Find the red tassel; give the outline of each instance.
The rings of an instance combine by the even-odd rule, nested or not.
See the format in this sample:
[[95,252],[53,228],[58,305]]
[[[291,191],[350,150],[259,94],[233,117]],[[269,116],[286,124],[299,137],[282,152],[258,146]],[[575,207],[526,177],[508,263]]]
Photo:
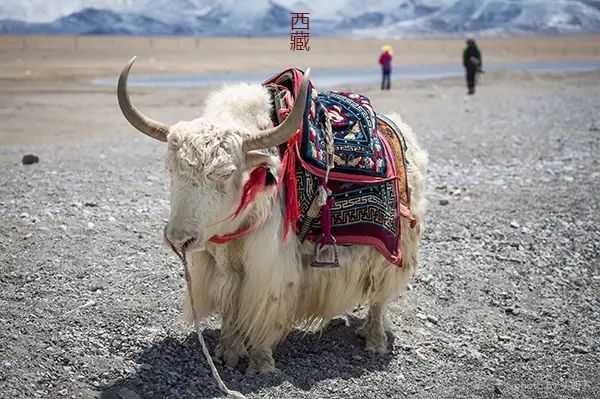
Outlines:
[[300,210],[297,195],[296,166],[295,150],[294,146],[296,143],[298,135],[297,135],[288,142],[287,148],[283,157],[279,175],[280,177],[277,188],[278,192],[284,179],[286,183],[286,212],[284,224],[284,243],[288,243],[290,228],[297,233],[297,222],[300,217]]
[[242,196],[240,203],[233,216],[236,217],[244,210],[245,210],[250,203],[255,199],[257,194],[265,187],[267,172],[267,168],[263,165],[254,169],[250,174],[248,181],[244,185]]

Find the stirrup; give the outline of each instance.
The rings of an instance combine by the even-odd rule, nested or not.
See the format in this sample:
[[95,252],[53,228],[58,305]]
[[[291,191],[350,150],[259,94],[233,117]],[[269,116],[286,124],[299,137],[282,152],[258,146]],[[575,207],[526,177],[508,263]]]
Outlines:
[[[324,237],[321,233],[315,244],[315,248],[313,260],[311,264],[312,267],[327,268],[335,268],[339,267],[338,252],[335,238],[331,235],[330,238],[331,242],[327,244],[324,243]],[[329,259],[322,259],[321,257],[327,250],[326,246],[331,246],[333,249],[333,260],[330,253]]]

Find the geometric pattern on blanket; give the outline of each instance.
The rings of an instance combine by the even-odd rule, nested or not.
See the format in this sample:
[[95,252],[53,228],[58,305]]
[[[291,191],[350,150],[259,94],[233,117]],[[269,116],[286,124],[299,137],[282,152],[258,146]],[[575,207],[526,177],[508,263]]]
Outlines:
[[[386,161],[395,171],[395,179],[384,179],[374,183],[364,182],[350,182],[330,178],[328,186],[332,191],[335,202],[331,209],[332,219],[332,233],[339,245],[348,245],[357,244],[375,246],[392,264],[401,265],[400,240],[401,235],[399,207],[401,203],[409,207],[409,194],[406,173],[405,143],[400,131],[394,123],[383,116],[377,116],[376,132],[385,148],[389,149],[389,156]],[[296,172],[301,219],[298,224],[301,225],[322,180],[299,163]],[[313,241],[317,239],[322,229],[320,219],[315,220],[307,238]]]
[[[330,117],[334,139],[334,166],[329,175],[328,186],[335,201],[331,208],[331,233],[335,238],[338,245],[368,245],[377,248],[384,257],[393,264],[400,266],[402,262],[400,247],[400,220],[410,209],[410,192],[408,188],[406,169],[408,162],[405,156],[406,146],[401,130],[387,117],[375,113],[368,98],[359,94],[329,91],[320,93],[311,85],[301,133],[292,147],[295,151],[295,170],[298,206],[300,215],[295,228],[303,226],[309,209],[324,178],[326,169],[325,118]],[[291,108],[303,73],[296,69],[289,69],[266,81],[265,86],[273,91],[274,98],[286,98],[284,108]],[[315,242],[323,232],[320,217],[314,220],[306,239]],[[275,114],[272,122],[279,123]],[[283,155],[286,145],[281,148]]]
[[376,125],[376,119],[375,114],[368,98],[358,94],[341,92],[325,91],[318,94],[316,100],[311,102],[311,111],[308,116],[308,123],[304,123],[301,145],[301,157],[307,162],[322,169],[326,168],[326,145],[324,120],[326,114],[330,117],[334,144],[334,172],[360,174],[371,176],[386,177],[386,161],[384,156],[382,143],[375,133]]

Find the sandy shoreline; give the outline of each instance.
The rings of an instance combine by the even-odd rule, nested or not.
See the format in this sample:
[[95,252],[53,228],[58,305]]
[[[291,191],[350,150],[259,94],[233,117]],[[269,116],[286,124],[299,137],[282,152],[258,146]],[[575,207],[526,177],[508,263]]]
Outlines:
[[[91,85],[94,78],[116,78],[125,62],[135,53],[139,56],[132,74],[200,73],[211,72],[280,70],[289,66],[321,68],[374,67],[382,41],[313,38],[311,52],[289,52],[287,38],[223,38],[71,36],[0,36],[0,115],[6,120],[0,130],[0,146],[96,138],[122,137],[132,133],[117,109],[114,88]],[[511,62],[578,61],[600,61],[600,36],[569,36],[557,37],[484,38],[480,40],[485,63]],[[171,122],[192,118],[197,114],[210,88],[155,89],[131,88],[137,104],[156,118]],[[395,65],[443,64],[460,63],[460,56],[464,43],[462,39],[405,39],[391,42],[395,49]],[[441,85],[437,80],[427,83],[399,82],[389,96],[398,95],[400,104],[415,93],[413,89],[425,85]],[[449,83],[456,93],[462,93],[462,78],[439,79]],[[368,86],[350,87],[376,97],[387,96]],[[486,84],[506,74],[500,71],[485,76],[482,81]]]
[[[0,146],[96,138],[122,137],[132,133],[116,107],[114,88],[92,85],[91,81],[96,78],[116,78],[125,62],[135,53],[139,56],[132,74],[202,73],[211,72],[281,70],[289,66],[305,67],[309,65],[316,69],[376,66],[379,49],[384,42],[377,40],[353,40],[313,38],[311,52],[289,52],[287,38],[222,38],[71,36],[0,36],[0,115],[6,120],[0,130]],[[485,38],[480,40],[485,63],[530,62],[600,61],[600,36],[567,36],[557,37]],[[197,114],[210,88],[165,88],[155,89],[131,88],[137,104],[156,118],[171,122],[192,118]],[[462,39],[404,39],[391,42],[395,49],[395,65],[443,64],[460,63],[460,56],[464,43]],[[400,104],[415,93],[411,88],[448,83],[459,93],[463,92],[461,78],[449,78],[423,83],[398,81],[395,88],[402,87],[402,91],[393,90],[390,96],[397,95]],[[384,95],[370,86],[348,86],[376,97]],[[504,71],[486,74],[483,80],[485,84],[503,76],[509,79]]]
[[[115,76],[126,61],[134,55],[139,57],[135,70],[141,74],[279,70],[289,66],[323,68],[360,67],[376,66],[379,52],[383,44],[390,43],[395,49],[394,65],[460,64],[464,40],[456,38],[450,39],[409,39],[385,41],[369,39],[353,40],[318,38],[311,39],[311,52],[293,52],[289,50],[288,38],[197,38],[175,37],[61,36],[0,36],[0,84],[7,80],[29,81],[33,80],[86,81],[92,78]],[[479,43],[486,63],[552,61],[600,61],[600,35],[581,36],[494,38],[480,38]]]
[[[94,85],[86,82],[68,81],[57,82],[45,81],[4,81],[0,86],[0,115],[5,119],[0,131],[0,146],[21,146],[25,149],[30,146],[84,140],[109,140],[115,138],[136,137],[137,133],[127,123],[118,109],[114,87]],[[417,81],[395,81],[392,92],[381,92],[376,85],[344,85],[334,89],[363,93],[377,106],[377,112],[401,112],[409,121],[416,115],[425,115],[435,109],[437,98],[449,101],[477,101],[477,97],[470,99],[464,97],[464,79],[456,77]],[[134,103],[154,118],[169,123],[192,119],[199,115],[206,97],[215,87],[169,88],[132,87],[130,90]],[[481,97],[511,90],[534,90],[544,92],[565,85],[577,85],[582,81],[593,83],[594,77],[600,77],[600,72],[544,73],[533,73],[509,71],[490,72],[482,77],[479,90]]]

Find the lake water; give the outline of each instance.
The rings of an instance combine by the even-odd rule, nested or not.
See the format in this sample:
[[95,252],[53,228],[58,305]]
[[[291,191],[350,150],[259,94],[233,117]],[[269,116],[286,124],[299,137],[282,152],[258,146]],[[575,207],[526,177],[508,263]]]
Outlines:
[[[245,72],[169,75],[144,75],[140,76],[130,75],[129,86],[195,87],[202,86],[211,86],[235,82],[260,83],[280,71],[271,70],[259,72]],[[312,69],[311,79],[318,88],[333,87],[346,84],[378,84],[381,78],[378,66],[370,68],[322,69]],[[600,69],[600,62],[539,62],[535,63],[508,63],[483,65],[485,71],[508,70],[534,72],[564,72],[587,71]],[[409,80],[417,80],[461,76],[465,75],[462,65],[445,65],[402,66],[394,67],[392,74],[392,79]],[[101,79],[92,81],[94,84],[105,85],[116,85],[116,79]]]

